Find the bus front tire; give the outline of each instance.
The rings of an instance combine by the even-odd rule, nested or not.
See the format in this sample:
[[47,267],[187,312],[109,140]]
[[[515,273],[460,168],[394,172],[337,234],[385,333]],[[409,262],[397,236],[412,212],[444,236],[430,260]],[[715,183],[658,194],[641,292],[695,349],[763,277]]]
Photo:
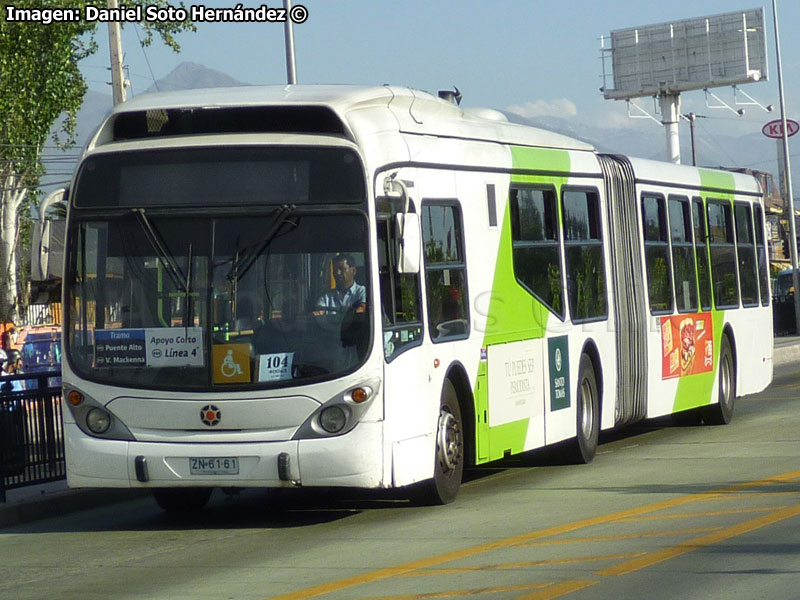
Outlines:
[[203,509],[208,502],[210,498],[213,488],[160,488],[152,490],[153,496],[159,507],[168,512],[178,513],[183,512],[195,512]]
[[442,505],[452,503],[457,496],[462,480],[464,465],[464,435],[460,408],[456,391],[451,381],[447,378],[442,391],[436,435],[434,477],[416,486],[412,493],[412,502],[425,505]]
[[710,425],[724,425],[729,423],[733,417],[735,397],[735,369],[733,359],[733,354],[728,337],[723,334],[721,342],[718,376],[718,402],[704,408],[703,421]]
[[599,439],[600,422],[599,407],[599,392],[593,364],[591,358],[586,354],[582,354],[579,365],[579,372],[576,399],[576,424],[577,434],[572,449],[571,455],[572,461],[579,464],[591,462],[595,455]]

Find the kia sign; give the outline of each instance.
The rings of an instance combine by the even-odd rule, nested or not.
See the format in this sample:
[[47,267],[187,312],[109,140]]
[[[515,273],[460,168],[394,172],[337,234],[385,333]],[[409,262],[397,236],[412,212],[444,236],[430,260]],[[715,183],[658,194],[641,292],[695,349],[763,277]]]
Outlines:
[[[774,120],[764,125],[761,132],[767,137],[779,139],[783,137],[783,129],[781,120]],[[792,119],[786,119],[787,124],[788,134],[789,137],[797,133],[800,128],[800,124]]]

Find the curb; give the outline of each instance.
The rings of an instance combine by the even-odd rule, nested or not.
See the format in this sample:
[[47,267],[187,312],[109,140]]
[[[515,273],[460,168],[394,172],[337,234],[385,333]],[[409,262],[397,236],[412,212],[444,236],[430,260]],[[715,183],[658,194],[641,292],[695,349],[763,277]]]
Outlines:
[[773,365],[774,367],[792,363],[800,363],[800,344],[792,344],[774,348],[773,355]]

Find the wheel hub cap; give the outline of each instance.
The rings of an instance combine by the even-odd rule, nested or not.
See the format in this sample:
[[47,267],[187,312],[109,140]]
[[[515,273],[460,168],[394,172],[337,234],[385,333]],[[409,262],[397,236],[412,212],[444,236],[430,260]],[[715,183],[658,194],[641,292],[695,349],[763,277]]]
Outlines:
[[437,447],[438,459],[444,470],[448,472],[454,470],[458,465],[460,461],[460,434],[457,421],[451,413],[446,411],[442,411],[439,418]]

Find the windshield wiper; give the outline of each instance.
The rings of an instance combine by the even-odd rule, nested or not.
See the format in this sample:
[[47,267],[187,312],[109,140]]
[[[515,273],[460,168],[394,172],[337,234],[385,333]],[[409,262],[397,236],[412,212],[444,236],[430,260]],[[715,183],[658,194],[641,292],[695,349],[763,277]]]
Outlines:
[[[226,278],[231,281],[235,280],[237,281],[243,277],[276,236],[284,224],[287,223],[286,218],[297,209],[295,205],[283,205],[278,211],[262,241],[255,249],[249,252],[245,250],[244,252],[233,260],[232,266]],[[289,222],[296,226],[296,222]]]
[[158,258],[166,268],[168,274],[177,288],[188,294],[189,290],[188,279],[183,276],[179,266],[172,255],[169,252],[161,237],[147,216],[143,208],[136,208],[131,210],[136,216],[148,240],[158,256]]

